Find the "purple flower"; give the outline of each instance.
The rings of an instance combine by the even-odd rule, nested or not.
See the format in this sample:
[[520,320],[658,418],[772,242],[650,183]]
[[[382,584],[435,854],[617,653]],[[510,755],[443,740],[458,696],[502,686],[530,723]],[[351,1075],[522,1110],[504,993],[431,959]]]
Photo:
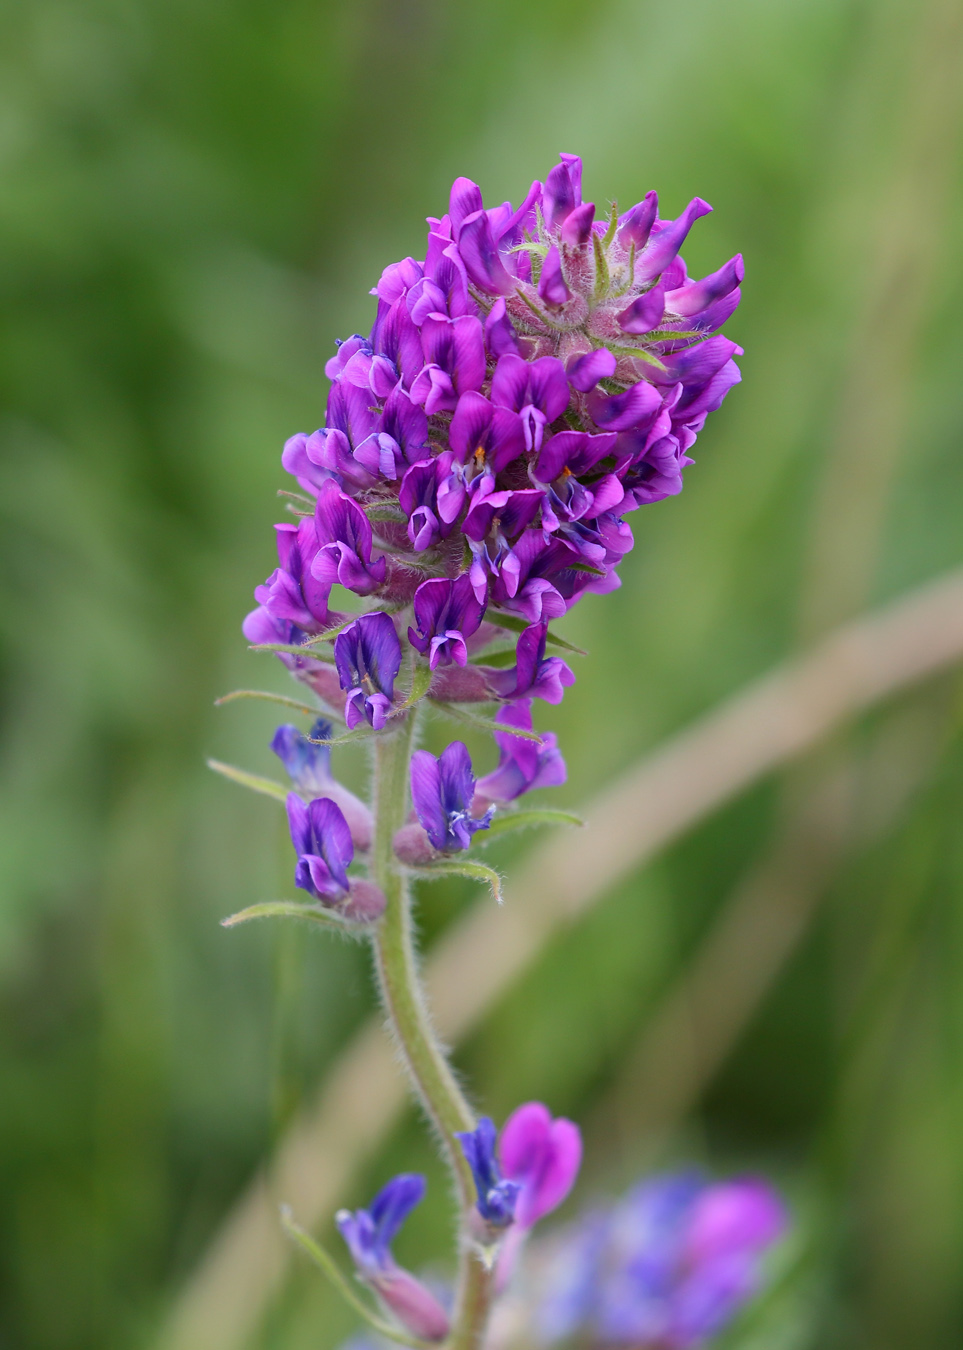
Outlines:
[[482,1116],[473,1132],[455,1132],[472,1172],[477,1190],[477,1210],[487,1224],[496,1229],[505,1228],[514,1221],[516,1204],[521,1190],[520,1183],[502,1178],[496,1151],[497,1134],[492,1119]]
[[421,459],[427,451],[427,418],[423,409],[409,397],[399,382],[389,393],[382,411],[380,429],[367,438],[355,451],[355,458],[376,480],[379,476],[390,481],[400,478],[408,466]]
[[[289,440],[282,463],[317,500],[313,521],[283,528],[281,566],[256,593],[263,610],[247,622],[265,631],[266,618],[310,634],[327,625],[330,589],[337,582],[363,596],[378,593],[400,609],[417,594],[411,638],[448,688],[459,664],[458,688],[511,699],[533,694],[557,701],[572,675],[562,661],[536,653],[537,638],[522,638],[514,671],[467,670],[466,642],[488,604],[540,626],[590,593],[602,594],[619,586],[617,567],[633,542],[624,514],[679,491],[697,433],[739,379],[737,345],[716,332],[738,305],[744,268],[739,256],[702,279],[690,279],[679,250],[694,222],[710,208],[698,197],[674,220],[660,220],[654,191],[620,217],[604,222],[581,196],[582,160],[566,153],[516,208],[508,202],[486,209],[477,183],[455,180],[444,217],[430,217],[424,259],[407,258],[386,267],[375,289],[378,307],[370,334],[349,337],[325,367],[332,384],[324,427]],[[330,702],[332,677],[306,658],[284,658]]]
[[[540,743],[518,736],[508,730],[495,732],[494,738],[499,747],[500,756],[497,768],[476,783],[476,801],[507,803],[532,790],[563,785],[567,776],[565,762],[557,746],[557,739],[553,732],[542,733]],[[507,728],[513,727],[532,731],[531,700],[526,698],[505,707],[499,712],[497,721]]]
[[492,380],[492,399],[495,404],[511,409],[521,415],[525,429],[526,448],[537,452],[540,448],[545,427],[561,415],[568,406],[570,394],[565,369],[561,361],[553,357],[544,357],[534,361],[523,360],[520,356],[510,353],[499,358]]
[[484,610],[475,596],[469,577],[464,574],[454,580],[439,578],[422,582],[414,596],[414,614],[417,628],[408,627],[408,641],[423,655],[428,655],[431,670],[454,663],[463,666],[467,663],[466,639],[479,628]]
[[426,750],[418,750],[412,755],[410,773],[413,805],[419,821],[434,849],[441,853],[454,853],[468,848],[473,834],[489,827],[493,808],[476,820],[471,813],[475,784],[469,752],[462,742],[454,741],[437,758]]
[[547,622],[528,627],[519,637],[516,649],[516,666],[508,670],[491,672],[488,681],[499,697],[513,701],[525,696],[538,697],[549,703],[556,704],[562,702],[563,690],[575,682],[575,675],[564,661],[556,657],[544,658],[548,627]]
[[522,565],[514,551],[511,540],[517,539],[534,519],[543,503],[543,493],[535,488],[520,491],[476,492],[462,526],[469,543],[473,559],[469,574],[476,599],[483,604],[488,593],[489,577],[501,577],[507,595],[514,597],[517,592]]
[[[762,1256],[784,1233],[788,1219],[778,1195],[764,1182],[754,1177],[709,1185],[693,1172],[652,1179],[633,1189],[607,1216],[596,1216],[562,1243],[539,1318],[545,1330],[552,1328],[549,1342],[581,1334],[602,1347],[635,1345],[669,1350],[694,1350],[719,1332],[760,1285]],[[573,1298],[569,1253],[574,1249],[591,1278],[579,1280],[577,1299]]]
[[287,808],[291,837],[298,859],[295,875],[295,885],[323,901],[336,903],[346,897],[349,887],[347,867],[353,861],[354,849],[348,825],[340,809],[329,799],[315,798],[308,805],[293,791],[287,798]]
[[341,686],[346,691],[345,718],[348,728],[352,729],[365,719],[377,731],[384,726],[391,708],[394,694],[394,682],[401,666],[401,648],[398,636],[390,616],[381,611],[361,616],[339,634],[334,643],[334,655]]
[[370,847],[373,831],[373,820],[369,807],[333,777],[330,766],[331,754],[330,747],[316,742],[330,739],[333,734],[333,724],[319,717],[306,737],[293,723],[279,726],[271,742],[271,748],[281,761],[300,795],[309,798],[322,797],[331,799],[340,809],[348,823],[354,847],[366,850]]
[[470,392],[461,398],[449,429],[449,442],[456,459],[463,465],[470,462],[476,470],[496,476],[523,453],[526,445],[524,424],[520,416],[508,408],[495,406],[480,393]]
[[359,1274],[377,1293],[388,1309],[408,1331],[426,1340],[441,1341],[449,1334],[449,1318],[430,1290],[396,1263],[390,1249],[393,1240],[408,1215],[423,1199],[426,1187],[424,1177],[417,1174],[401,1174],[388,1183],[377,1195],[368,1208],[355,1211],[342,1210],[337,1213],[335,1222],[351,1253]]
[[312,574],[329,588],[336,582],[361,595],[368,595],[384,583],[386,568],[385,558],[372,559],[372,528],[364,512],[352,499],[341,492],[334,481],[322,484],[317,500],[315,520],[319,549],[312,563]]
[[327,601],[330,587],[318,582],[311,572],[311,564],[319,549],[314,519],[307,518],[296,525],[284,523],[275,526],[280,567],[260,586],[255,589],[255,597],[274,618],[290,621],[306,632],[319,632],[329,621]]
[[346,918],[361,922],[371,922],[381,917],[386,905],[385,896],[375,884],[365,879],[349,879],[346,868],[353,862],[354,848],[349,827],[342,811],[334,801],[324,797],[315,798],[307,804],[293,791],[287,798],[287,810],[291,837],[297,856],[295,885],[305,890],[326,907],[339,909]]
[[480,389],[485,375],[484,333],[480,320],[472,315],[463,315],[453,319],[437,314],[429,314],[422,326],[422,342],[426,364],[411,386],[411,398],[424,406],[428,414],[455,410],[463,393]]
[[[399,492],[399,504],[408,518],[407,534],[414,550],[420,552],[435,545],[450,533],[454,518],[459,512],[465,496],[464,483],[459,486],[451,485],[453,457],[449,450],[435,457],[413,464],[404,475]],[[446,504],[452,503],[453,489],[457,496],[454,510],[446,516]]]
[[582,1147],[580,1131],[574,1123],[564,1118],[553,1118],[543,1103],[531,1102],[520,1107],[508,1118],[501,1132],[499,1147],[502,1169],[506,1177],[518,1183],[520,1189],[514,1219],[520,1229],[528,1229],[561,1204],[571,1190],[581,1165]]

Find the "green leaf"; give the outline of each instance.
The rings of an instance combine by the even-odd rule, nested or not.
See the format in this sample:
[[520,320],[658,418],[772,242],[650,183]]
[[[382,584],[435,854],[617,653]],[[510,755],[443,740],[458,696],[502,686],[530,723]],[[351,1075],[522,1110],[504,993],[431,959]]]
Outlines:
[[633,357],[641,360],[663,372],[666,370],[664,363],[652,353],[642,348],[624,346],[612,344],[606,344],[615,355]]
[[419,663],[414,666],[411,689],[402,704],[392,710],[388,717],[394,718],[406,712],[426,695],[432,679],[432,673],[428,665]]
[[479,832],[474,838],[474,844],[479,845],[487,844],[491,839],[513,831],[543,825],[563,825],[582,826],[585,822],[574,813],[559,809],[549,808],[533,808],[525,810],[496,814],[487,831]]
[[[489,610],[489,621],[497,626],[517,632],[525,631],[531,625],[520,617],[502,612]],[[558,636],[549,629],[546,636],[546,644],[570,651],[581,656],[589,656],[588,652]]]
[[314,745],[329,746],[335,746],[350,742],[355,742],[369,739],[378,734],[372,729],[367,727],[354,729],[330,738],[323,738],[315,739],[308,737],[309,742]]
[[272,797],[285,803],[290,790],[274,780],[255,775],[231,765],[210,758],[206,761],[209,768],[227,778],[258,793]]
[[346,925],[337,915],[324,909],[319,905],[289,901],[268,901],[252,905],[222,920],[221,926],[230,928],[252,920],[276,917],[288,917],[307,920],[342,933],[346,931]]
[[359,1296],[332,1256],[294,1222],[290,1209],[282,1205],[281,1212],[282,1226],[289,1237],[297,1243],[352,1308],[357,1313],[380,1334],[401,1344],[420,1350],[432,1350],[431,1344],[407,1333],[384,1320]]
[[458,875],[485,882],[489,887],[496,902],[502,905],[501,877],[494,869],[484,864],[466,859],[458,861],[446,861],[432,864],[423,868],[411,869],[413,875],[423,880],[433,880],[452,875]]
[[528,731],[502,724],[478,714],[469,712],[460,705],[456,705],[432,699],[432,704],[438,709],[455,720],[460,721],[491,733],[496,732],[506,732],[519,737],[541,743],[542,738],[540,733]]
[[[318,651],[315,646],[307,644],[300,645],[277,643],[267,643],[263,644],[250,644],[249,649],[257,652],[284,653],[333,664],[334,658],[332,653]],[[314,641],[322,641],[321,636]]]
[[293,698],[268,691],[242,689],[229,692],[214,701],[214,706],[221,706],[239,699],[253,698],[272,702],[315,718],[323,715],[320,709]]

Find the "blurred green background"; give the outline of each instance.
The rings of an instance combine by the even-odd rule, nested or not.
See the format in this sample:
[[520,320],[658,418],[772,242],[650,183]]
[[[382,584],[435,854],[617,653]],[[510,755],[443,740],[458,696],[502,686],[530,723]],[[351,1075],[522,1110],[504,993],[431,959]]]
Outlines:
[[[698,193],[715,205],[685,250],[695,276],[744,252],[744,304],[726,330],[745,347],[744,380],[701,436],[683,496],[638,512],[621,592],[583,604],[564,631],[591,651],[561,709],[542,708],[539,725],[559,732],[571,779],[551,800],[574,806],[653,746],[828,626],[963,562],[963,378],[960,157],[963,21],[958,0],[536,0],[464,4],[431,0],[8,0],[0,9],[0,378],[3,745],[0,761],[0,1347],[9,1350],[111,1350],[151,1344],[234,1200],[372,1004],[364,951],[265,926],[225,934],[220,916],[291,888],[291,854],[275,807],[207,774],[206,753],[268,772],[272,713],[251,703],[215,711],[212,699],[236,685],[285,688],[283,671],[245,649],[238,625],[272,560],[283,438],[321,423],[332,340],[371,326],[373,285],[385,263],[422,248],[425,215],[443,212],[454,175],[476,178],[490,203],[519,196],[566,149],[586,158],[586,198],[630,204],[654,186],[670,216]],[[716,814],[559,938],[456,1056],[480,1100],[496,1118],[533,1095],[584,1123],[589,1159],[578,1198],[616,1191],[646,1166],[692,1157],[721,1172],[761,1167],[785,1186],[798,1216],[800,1253],[758,1328],[743,1327],[734,1343],[776,1350],[950,1350],[963,1342],[963,692],[956,674],[934,679],[859,721],[836,745]],[[648,1014],[681,976],[716,916],[794,842],[813,802],[833,823],[811,846],[812,920],[691,1111],[654,1147],[627,1067]],[[393,1167],[425,1167],[433,1186],[400,1251],[408,1262],[445,1262],[445,1185],[412,1115],[345,1201],[362,1201]],[[249,1344],[327,1350],[352,1324],[300,1266]],[[425,893],[426,939],[479,897],[467,883]],[[345,753],[343,775],[362,784],[364,761]]]

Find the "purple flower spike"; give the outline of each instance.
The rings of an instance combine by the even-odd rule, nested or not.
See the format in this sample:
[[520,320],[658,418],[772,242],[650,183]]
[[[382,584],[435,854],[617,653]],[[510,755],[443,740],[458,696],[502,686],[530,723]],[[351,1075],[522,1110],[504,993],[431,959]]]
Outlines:
[[346,870],[354,858],[354,847],[347,821],[337,804],[327,798],[316,798],[307,804],[293,791],[287,798],[287,809],[291,838],[298,859],[295,874],[295,886],[306,891],[324,904],[335,905],[347,898],[350,885]]
[[353,500],[341,492],[334,481],[328,481],[319,491],[315,515],[315,522],[320,548],[312,563],[312,575],[329,588],[336,582],[361,595],[368,595],[384,583],[386,570],[385,558],[372,559],[371,554],[373,536],[371,525],[364,512]]
[[[618,566],[633,542],[625,513],[680,491],[696,436],[739,378],[739,347],[717,333],[739,303],[744,264],[739,255],[706,277],[691,280],[679,251],[692,224],[710,208],[696,197],[675,220],[660,220],[654,191],[608,228],[583,198],[580,157],[564,153],[543,184],[536,180],[522,202],[485,207],[478,184],[462,177],[453,184],[445,216],[429,218],[424,254],[386,266],[374,290],[378,305],[370,333],[349,336],[325,367],[332,384],[323,427],[288,441],[281,462],[316,503],[313,519],[279,528],[280,567],[256,593],[260,608],[245,621],[247,633],[294,645],[333,622],[327,607],[335,583],[402,608],[417,595],[411,638],[435,671],[433,688],[461,701],[543,696],[555,703],[572,676],[564,662],[540,654],[537,633],[520,639],[515,670],[463,665],[478,613],[490,607],[536,627],[566,612],[586,594],[603,594],[619,586]],[[334,708],[344,701],[333,670],[311,657],[282,653],[279,658]],[[358,678],[345,709],[350,725],[385,718],[388,698]]]
[[462,742],[454,741],[437,758],[426,750],[416,751],[411,760],[411,792],[416,814],[434,849],[441,853],[454,853],[468,848],[473,834],[489,826],[492,814],[491,808],[479,819],[472,818],[471,807],[476,789],[469,752]]
[[497,768],[476,783],[476,801],[502,803],[511,802],[530,790],[563,785],[567,777],[565,762],[558,748],[556,735],[550,732],[542,734],[540,743],[512,734],[511,727],[532,731],[531,699],[522,699],[500,710],[497,720],[507,730],[495,732],[494,738],[499,747],[500,756]]
[[484,612],[483,607],[476,598],[468,574],[463,574],[454,581],[438,578],[423,582],[415,593],[414,612],[417,629],[408,627],[408,640],[423,655],[428,655],[431,670],[453,663],[463,666],[467,663],[466,639],[478,629]]
[[528,1229],[563,1202],[573,1186],[581,1164],[582,1146],[580,1131],[574,1123],[564,1118],[553,1118],[547,1108],[539,1102],[530,1102],[518,1108],[505,1123],[500,1138],[500,1156],[505,1176],[519,1183],[520,1189],[515,1216],[519,1228]]
[[496,1129],[490,1118],[482,1117],[473,1132],[455,1132],[472,1172],[478,1195],[476,1209],[487,1224],[496,1229],[506,1228],[514,1221],[516,1205],[522,1187],[520,1183],[502,1178],[496,1153]]
[[449,1333],[449,1318],[435,1296],[419,1281],[395,1262],[389,1247],[408,1215],[423,1199],[426,1187],[424,1177],[417,1174],[401,1174],[388,1183],[378,1194],[367,1209],[338,1211],[335,1222],[350,1251],[360,1276],[375,1290],[388,1309],[409,1332],[428,1341],[442,1341]]
[[373,832],[373,819],[369,807],[333,777],[330,766],[331,747],[316,742],[332,739],[333,724],[319,717],[306,737],[294,724],[284,724],[278,728],[271,742],[271,748],[281,761],[300,795],[307,797],[325,797],[335,802],[347,820],[354,846],[362,850],[370,848]]
[[364,719],[377,731],[384,726],[391,708],[394,694],[394,682],[401,666],[401,645],[391,618],[382,611],[361,616],[339,634],[334,643],[334,655],[341,686],[346,691],[345,718],[348,728],[353,729]]

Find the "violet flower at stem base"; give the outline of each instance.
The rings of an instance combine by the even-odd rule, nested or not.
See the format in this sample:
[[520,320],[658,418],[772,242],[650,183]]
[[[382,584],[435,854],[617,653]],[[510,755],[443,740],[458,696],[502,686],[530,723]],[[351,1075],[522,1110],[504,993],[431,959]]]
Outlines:
[[[431,1027],[416,962],[408,881],[396,865],[392,839],[408,818],[410,760],[416,717],[414,713],[398,719],[397,729],[375,739],[374,830],[370,861],[372,878],[383,891],[388,905],[371,941],[383,1004],[418,1096],[437,1131],[455,1181],[461,1214],[466,1222],[475,1204],[475,1187],[471,1172],[455,1134],[475,1129],[475,1117],[452,1072],[444,1052]],[[461,1248],[456,1309],[446,1350],[481,1350],[493,1295],[492,1273],[483,1263],[473,1244],[465,1239]]]

